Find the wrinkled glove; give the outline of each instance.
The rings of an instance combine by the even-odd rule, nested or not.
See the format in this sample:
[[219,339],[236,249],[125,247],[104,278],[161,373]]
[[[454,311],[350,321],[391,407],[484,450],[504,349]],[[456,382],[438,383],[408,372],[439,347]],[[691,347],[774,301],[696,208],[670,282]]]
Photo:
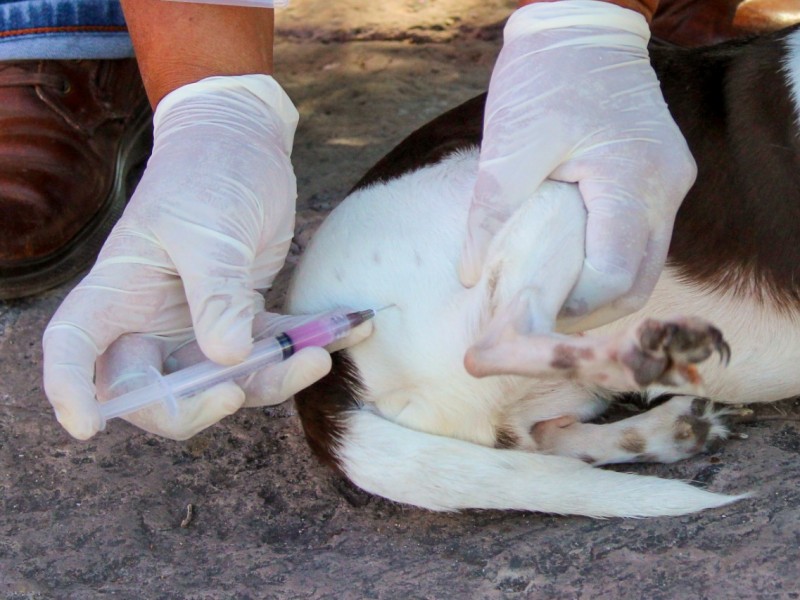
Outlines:
[[649,28],[640,14],[608,3],[591,0],[566,0],[528,5],[515,11],[506,25],[503,46],[490,82],[477,182],[474,190],[459,274],[463,284],[470,286],[478,282],[489,244],[496,233],[522,203],[529,199],[545,178],[578,183],[588,213],[583,270],[562,309],[568,329],[590,329],[641,308],[650,296],[665,262],[675,215],[697,172],[686,143],[668,111],[648,55]]
[[[244,359],[252,349],[253,318],[263,305],[258,289],[267,288],[283,264],[293,235],[296,187],[290,156],[298,112],[275,80],[262,74],[231,77],[213,77],[175,90],[161,101],[154,115],[154,147],[147,168],[126,210],[108,238],[93,269],[62,303],[44,333],[44,388],[60,422],[75,438],[86,439],[98,432],[101,422],[93,382],[96,360],[107,352],[97,367],[107,389],[122,390],[126,363],[161,365],[172,352],[195,337],[205,357],[229,365]],[[185,421],[161,426],[148,417],[128,419],[152,431],[174,437],[186,437],[235,410],[245,402],[245,393],[234,384],[222,384],[228,387],[204,394],[195,408],[181,412]],[[302,353],[271,370],[275,395],[263,399],[268,402],[284,400],[287,392],[323,376],[330,362],[317,351]],[[118,347],[111,346],[121,335],[141,334],[120,339]]]

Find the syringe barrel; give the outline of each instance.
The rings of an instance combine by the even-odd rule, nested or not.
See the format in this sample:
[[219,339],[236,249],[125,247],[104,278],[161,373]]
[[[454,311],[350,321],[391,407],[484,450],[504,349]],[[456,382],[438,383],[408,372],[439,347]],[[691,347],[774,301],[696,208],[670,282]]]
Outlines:
[[152,383],[117,397],[105,402],[100,403],[99,408],[101,414],[104,420],[107,421],[112,418],[123,416],[161,401],[163,397],[163,391],[161,387],[158,383]]
[[284,357],[284,346],[275,338],[269,338],[255,343],[253,350],[248,358],[241,363],[229,366],[220,365],[208,360],[196,364],[164,376],[154,373],[153,378],[159,378],[154,382],[100,404],[100,412],[105,420],[131,413],[148,406],[160,403],[166,406],[175,400],[189,397],[223,382],[236,380],[247,376],[267,366],[281,362]]
[[293,328],[277,337],[286,336],[291,342],[293,352],[297,352],[304,348],[314,346],[323,347],[348,335],[352,329],[352,322],[348,314],[336,313],[319,318]]
[[277,338],[268,338],[255,343],[252,352],[243,362],[228,366],[221,365],[207,360],[164,376],[163,382],[172,392],[176,399],[186,398],[224,382],[236,380],[247,376],[269,365],[280,363],[284,358],[284,347]]
[[348,335],[355,326],[374,316],[374,311],[361,311],[356,313],[336,313],[317,318],[289,330],[277,336],[257,341],[250,355],[242,362],[235,365],[225,366],[207,360],[164,376],[154,373],[155,382],[101,404],[100,411],[106,420],[133,412],[152,404],[161,403],[167,406],[175,406],[175,400],[189,397],[224,382],[240,380],[270,365],[279,363],[301,349],[313,346],[323,347]]

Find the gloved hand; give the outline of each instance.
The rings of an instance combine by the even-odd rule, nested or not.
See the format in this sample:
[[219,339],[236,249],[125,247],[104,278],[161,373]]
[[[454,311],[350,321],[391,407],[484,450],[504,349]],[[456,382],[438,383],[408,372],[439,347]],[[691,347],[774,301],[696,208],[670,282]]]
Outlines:
[[522,203],[529,199],[545,178],[578,183],[588,213],[584,267],[561,313],[582,329],[598,326],[644,306],[664,266],[676,212],[695,178],[696,168],[684,138],[669,113],[647,53],[649,30],[645,18],[633,11],[595,0],[566,0],[531,4],[517,10],[506,24],[503,46],[490,82],[478,176],[469,213],[468,231],[459,272],[462,283],[470,287],[479,280],[489,244],[496,233]]
[[[105,383],[113,385],[123,363],[160,365],[166,356],[195,336],[205,356],[222,364],[233,364],[247,356],[252,348],[253,318],[262,304],[257,290],[267,288],[284,263],[293,232],[296,188],[290,155],[298,113],[275,79],[262,75],[209,78],[174,91],[161,101],[154,115],[154,150],[136,192],[105,244],[93,269],[62,303],[44,333],[44,388],[60,422],[75,438],[86,439],[97,433],[101,423],[93,382],[96,360],[109,349]],[[166,430],[150,426],[150,430],[183,438],[231,412],[245,401],[241,392],[230,387],[205,396],[195,411],[187,411],[185,423],[170,423]],[[277,398],[301,384],[309,383],[327,372],[326,360],[319,351],[303,353],[273,369]],[[120,347],[108,348],[121,336],[132,333],[147,334],[135,343],[120,341]]]

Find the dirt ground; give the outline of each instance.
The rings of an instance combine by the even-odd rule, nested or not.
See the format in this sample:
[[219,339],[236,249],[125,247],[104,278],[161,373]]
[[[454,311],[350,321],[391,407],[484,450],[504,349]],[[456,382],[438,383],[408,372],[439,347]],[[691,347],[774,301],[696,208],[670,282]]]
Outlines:
[[[311,457],[290,403],[275,408],[246,410],[184,443],[149,436],[120,421],[87,443],[73,440],[56,424],[42,391],[40,338],[47,321],[69,289],[68,285],[39,297],[0,304],[0,597],[12,600],[115,598],[128,599],[393,598],[645,598],[800,598],[800,406],[796,401],[759,409],[756,422],[740,427],[750,439],[728,443],[717,452],[673,465],[625,467],[629,470],[694,481],[718,491],[755,493],[752,498],[726,508],[686,517],[636,520],[598,520],[512,512],[470,511],[458,514],[434,514],[373,498],[332,475]],[[508,2],[449,0],[409,0],[393,3],[298,1],[278,19],[277,74],[303,115],[294,151],[300,194],[297,240],[287,270],[269,299],[278,305],[292,264],[318,223],[358,177],[407,133],[435,115],[484,89],[499,42],[499,25],[510,9]],[[192,520],[185,523],[188,505],[193,507]]]

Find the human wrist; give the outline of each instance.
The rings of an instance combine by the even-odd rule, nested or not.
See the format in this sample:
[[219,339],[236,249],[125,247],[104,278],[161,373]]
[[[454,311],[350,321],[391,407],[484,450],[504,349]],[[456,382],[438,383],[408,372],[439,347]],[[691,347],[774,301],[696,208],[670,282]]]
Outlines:
[[280,132],[280,146],[287,156],[291,154],[293,139],[300,115],[291,100],[279,84],[271,75],[255,75],[214,76],[184,85],[164,96],[155,111],[154,118],[155,135],[158,136],[163,123],[174,110],[180,110],[192,104],[196,99],[200,99],[204,110],[210,108],[209,98],[215,97],[221,100],[214,103],[217,110],[227,110],[234,119],[248,119],[254,126],[262,127],[273,121]]
[[162,0],[122,0],[127,25],[133,41],[138,63],[151,105],[155,108],[164,96],[181,87],[214,76],[268,74],[272,73],[273,10],[267,9],[175,2],[166,2]]
[[[632,10],[642,15],[650,24],[659,4],[659,0],[594,0],[616,5],[620,7]],[[538,3],[549,3],[567,1],[569,0],[518,0],[518,9],[528,5]]]
[[508,20],[504,29],[504,45],[509,45],[518,39],[548,31],[558,30],[569,31],[575,28],[608,29],[608,34],[594,44],[612,44],[616,46],[628,46],[645,49],[650,38],[649,25],[641,14],[618,6],[594,0],[563,0],[554,2],[536,2],[517,9]]

